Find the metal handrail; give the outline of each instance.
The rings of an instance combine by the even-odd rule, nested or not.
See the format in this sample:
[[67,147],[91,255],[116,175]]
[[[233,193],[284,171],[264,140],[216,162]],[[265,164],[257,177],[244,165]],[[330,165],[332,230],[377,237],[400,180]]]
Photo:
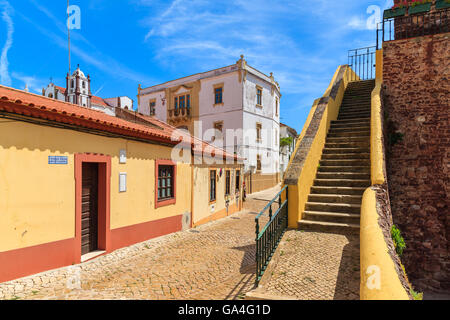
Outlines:
[[377,28],[377,49],[381,48],[383,43],[398,40],[443,33],[450,32],[450,7],[438,10],[410,15],[391,18],[384,18],[382,22],[378,23]]
[[348,81],[371,80],[375,79],[376,73],[376,56],[375,58],[376,50],[376,45],[371,47],[366,47],[357,49],[353,49],[348,51],[348,66],[352,69],[354,73],[348,73]]
[[[255,284],[258,285],[272,257],[288,227],[288,186],[285,186],[255,218],[256,228],[256,252],[255,256],[256,264],[256,277]],[[260,232],[259,220],[267,210],[269,211],[269,220]],[[273,215],[272,205],[278,200],[279,207]],[[282,196],[283,192],[286,192],[286,200],[282,203]]]
[[255,219],[256,220],[260,218],[275,201],[288,187],[289,186],[285,186],[273,199],[269,204],[265,206],[262,210],[257,216]]

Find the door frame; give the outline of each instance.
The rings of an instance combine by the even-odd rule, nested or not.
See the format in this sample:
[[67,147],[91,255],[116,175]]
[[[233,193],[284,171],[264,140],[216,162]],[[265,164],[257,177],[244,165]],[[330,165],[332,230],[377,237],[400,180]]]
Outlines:
[[98,246],[98,250],[102,250],[107,252],[111,252],[111,240],[110,217],[110,200],[111,178],[111,156],[95,154],[87,154],[75,154],[75,239],[75,256],[78,261],[78,263],[81,262],[81,234],[82,202],[82,167],[83,163],[98,163]]

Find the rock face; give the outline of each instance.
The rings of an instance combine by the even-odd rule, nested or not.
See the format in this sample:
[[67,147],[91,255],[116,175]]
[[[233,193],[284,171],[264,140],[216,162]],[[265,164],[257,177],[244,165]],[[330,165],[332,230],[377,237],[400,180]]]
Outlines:
[[388,152],[387,167],[392,211],[394,223],[398,225],[405,239],[407,247],[402,257],[408,275],[413,285],[420,290],[450,291],[450,269],[449,248],[450,214],[449,210],[450,178],[450,59],[450,33],[388,42],[384,43],[384,59],[383,74],[385,87],[384,101],[386,113]]

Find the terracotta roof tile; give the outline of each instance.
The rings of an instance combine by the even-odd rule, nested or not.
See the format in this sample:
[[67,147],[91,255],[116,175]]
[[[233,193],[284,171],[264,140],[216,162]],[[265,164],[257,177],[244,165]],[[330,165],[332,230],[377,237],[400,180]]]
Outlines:
[[102,112],[90,109],[69,103],[15,89],[2,86],[0,86],[0,110],[21,114],[37,118],[47,119],[64,123],[72,124],[80,126],[134,137],[163,142],[168,142],[175,145],[178,141],[172,141],[170,133],[160,129],[154,129],[147,126],[136,124],[111,116],[107,115]]
[[104,131],[151,141],[168,143],[174,145],[179,144],[181,139],[177,140],[172,140],[172,135],[176,130],[182,136],[186,138],[192,138],[193,151],[198,154],[203,151],[208,147],[213,149],[216,156],[220,156],[243,160],[226,152],[222,149],[215,147],[168,124],[154,118],[137,113],[132,113],[155,125],[156,127],[139,124],[108,115],[102,112],[73,104],[53,99],[0,85],[0,110],[6,111],[12,113],[64,123]]

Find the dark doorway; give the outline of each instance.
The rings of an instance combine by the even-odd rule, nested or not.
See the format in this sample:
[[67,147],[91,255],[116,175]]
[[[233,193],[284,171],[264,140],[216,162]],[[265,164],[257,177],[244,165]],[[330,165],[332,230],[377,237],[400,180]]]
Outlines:
[[81,254],[83,255],[98,249],[98,171],[98,163],[82,163],[82,197],[81,230]]

